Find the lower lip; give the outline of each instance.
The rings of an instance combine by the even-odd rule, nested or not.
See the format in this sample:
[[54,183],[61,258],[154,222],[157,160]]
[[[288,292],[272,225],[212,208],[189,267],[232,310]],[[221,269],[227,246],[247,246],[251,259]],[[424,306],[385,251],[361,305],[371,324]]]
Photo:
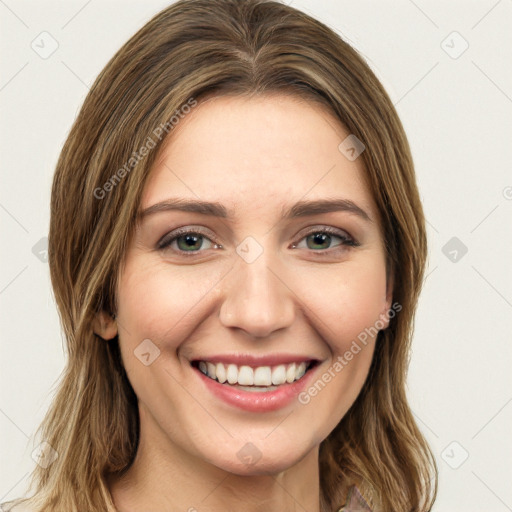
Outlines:
[[192,367],[212,393],[227,403],[231,405],[250,412],[268,412],[277,410],[283,408],[291,403],[304,390],[311,378],[316,368],[312,368],[305,373],[303,377],[292,383],[280,385],[279,388],[271,391],[253,392],[242,390],[227,384],[222,384],[206,376],[198,368]]

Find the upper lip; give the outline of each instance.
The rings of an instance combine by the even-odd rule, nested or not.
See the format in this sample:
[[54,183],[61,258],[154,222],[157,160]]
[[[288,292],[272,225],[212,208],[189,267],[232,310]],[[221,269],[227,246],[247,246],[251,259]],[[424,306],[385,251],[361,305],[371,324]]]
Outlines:
[[205,356],[200,358],[195,358],[192,360],[197,362],[202,361],[214,363],[221,363],[234,364],[238,366],[246,365],[254,367],[265,366],[275,366],[283,364],[299,363],[304,362],[317,361],[317,359],[313,357],[304,355],[282,354],[257,355],[243,354],[226,354],[222,355]]

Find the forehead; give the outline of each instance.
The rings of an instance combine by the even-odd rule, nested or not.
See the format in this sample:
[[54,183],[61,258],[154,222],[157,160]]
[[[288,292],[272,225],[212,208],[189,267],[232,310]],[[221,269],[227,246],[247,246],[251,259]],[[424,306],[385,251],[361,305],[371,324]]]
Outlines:
[[145,187],[140,210],[171,197],[218,201],[239,215],[254,213],[267,215],[271,210],[281,213],[283,206],[302,200],[312,200],[330,197],[343,197],[356,203],[371,214],[376,210],[364,177],[364,167],[361,157],[351,162],[339,149],[340,143],[350,134],[343,126],[324,106],[292,96],[275,94],[253,97],[225,96],[213,97],[193,108],[170,133],[155,162]]

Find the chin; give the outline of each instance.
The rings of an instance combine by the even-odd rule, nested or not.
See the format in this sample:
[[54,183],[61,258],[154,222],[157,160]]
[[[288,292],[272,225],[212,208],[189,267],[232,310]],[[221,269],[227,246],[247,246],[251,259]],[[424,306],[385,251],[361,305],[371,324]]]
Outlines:
[[226,453],[221,454],[216,454],[207,461],[224,471],[241,476],[265,476],[278,474],[294,466],[311,452],[311,448],[305,445],[302,449],[298,448],[296,444],[289,446],[281,442],[280,447],[269,445],[259,448],[249,441],[242,445],[242,448],[234,452],[230,449],[226,457]]

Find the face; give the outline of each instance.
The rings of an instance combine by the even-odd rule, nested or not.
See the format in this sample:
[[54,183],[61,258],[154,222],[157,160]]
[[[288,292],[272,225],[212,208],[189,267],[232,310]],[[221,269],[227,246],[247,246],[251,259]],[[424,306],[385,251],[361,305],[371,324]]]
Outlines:
[[140,205],[141,217],[119,275],[117,321],[123,363],[140,403],[141,445],[150,450],[152,442],[161,451],[238,474],[267,474],[284,470],[318,449],[320,442],[328,436],[356,399],[368,374],[375,343],[374,325],[383,328],[382,315],[390,308],[391,294],[387,285],[384,247],[376,206],[365,183],[362,159],[349,160],[337,147],[350,134],[320,106],[288,96],[273,95],[254,98],[215,97],[195,107],[172,132],[148,178]]

